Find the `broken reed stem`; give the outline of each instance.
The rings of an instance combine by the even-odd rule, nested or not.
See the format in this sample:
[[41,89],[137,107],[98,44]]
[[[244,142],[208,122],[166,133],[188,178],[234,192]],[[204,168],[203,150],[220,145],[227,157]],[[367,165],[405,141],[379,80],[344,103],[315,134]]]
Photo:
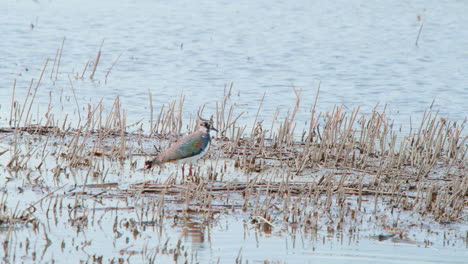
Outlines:
[[81,123],[81,118],[80,109],[77,99],[75,90],[70,75],[68,75],[69,82],[72,89],[73,94],[75,102],[77,107],[78,119],[78,128]]
[[182,122],[182,118],[183,106],[185,98],[185,97],[182,93],[179,100],[179,102],[177,114],[177,119],[176,117],[177,122],[176,133],[177,131],[177,136],[178,138],[180,134],[181,136]]
[[[9,124],[11,128],[12,126],[13,120],[13,112],[15,108],[15,95],[16,83],[16,79],[14,79],[12,91],[12,95],[11,104],[10,113]],[[13,125],[13,127],[16,127],[16,114],[15,115],[15,125]],[[16,113],[16,111],[14,112]]]
[[126,144],[126,140],[125,136],[126,132],[126,111],[122,109],[121,126],[120,130],[121,138],[120,154],[120,158],[123,159],[127,156],[125,156]]
[[159,127],[160,127],[161,122],[163,122],[162,119],[164,111],[165,106],[164,103],[161,107],[160,111],[158,115],[158,117],[155,124],[155,128],[153,129],[154,133],[159,133],[160,131]]
[[60,64],[63,51],[64,45],[64,43],[66,38],[64,36],[60,50],[59,56],[58,58],[56,72],[55,77],[55,81],[57,80],[59,71]]
[[25,211],[27,211],[32,208],[34,207],[45,199],[53,194],[58,191],[62,189],[66,186],[68,185],[66,184],[63,185],[57,188],[50,192],[40,199],[29,206]]
[[265,222],[270,225],[270,226],[275,228],[282,232],[284,231],[282,230],[281,229],[281,228],[275,225],[270,221],[263,217],[259,215],[258,215],[254,216],[254,217],[259,219]]
[[22,107],[20,115],[18,120],[15,124],[19,126],[22,119],[23,114],[26,107],[26,104],[29,98],[30,92],[31,91],[34,80],[35,79],[31,79],[30,85],[29,86],[28,91],[26,95],[25,99],[23,103],[23,107]]
[[43,69],[41,73],[35,88],[33,96],[31,99],[24,123],[24,126],[27,126],[27,123],[30,111],[32,106],[35,99],[38,88],[41,83],[41,81],[48,63],[49,59],[47,58],[43,67]]
[[99,63],[99,62],[101,55],[101,50],[104,43],[104,40],[102,40],[102,42],[98,51],[95,61],[92,72],[91,73],[89,77],[91,79],[93,79],[95,72]]
[[85,65],[84,69],[83,70],[80,78],[83,79],[84,79],[84,74],[85,74],[90,62],[90,60],[88,60]]
[[415,46],[418,47],[418,43],[420,36],[421,32],[423,28],[424,23],[421,23],[421,25],[419,29],[415,43]]
[[265,91],[260,101],[260,103],[254,120],[251,132],[250,138],[253,139],[254,139],[254,134],[255,130],[258,117],[264,101],[264,99],[266,95],[266,91]]
[[273,139],[274,135],[273,130],[275,123],[278,117],[279,111],[278,107],[276,107],[272,120],[270,131],[270,139]]
[[149,134],[150,136],[153,135],[153,112],[152,95],[151,91],[148,91],[149,97],[150,113],[150,132]]
[[319,82],[317,89],[316,95],[313,106],[311,112],[309,130],[309,134],[307,138],[307,142],[309,143],[312,142],[313,136],[314,136],[314,132],[316,127],[317,121],[315,118],[315,116],[316,108],[320,92],[320,90],[321,82]]
[[[227,127],[225,126],[227,121],[226,120],[225,113],[227,105],[227,103],[231,96],[234,83],[235,82],[231,82],[231,83],[228,90],[226,92],[226,84],[224,87],[224,95],[223,99],[220,103],[216,102],[216,122],[217,128],[219,131],[224,131],[221,133],[217,132],[217,134],[223,135],[223,133],[225,131],[227,130]],[[232,107],[231,110],[233,110]],[[228,119],[229,121],[229,116]]]
[[55,68],[59,54],[60,50],[60,48],[57,48],[56,54],[55,55],[53,64],[50,76],[50,79],[53,80],[53,76]]
[[[229,123],[226,125],[225,126],[224,130],[220,132],[220,133],[222,136],[224,132],[228,129],[229,129],[229,127],[233,126],[237,121],[245,112],[241,112],[240,114]],[[234,135],[235,134],[231,135],[234,136]]]
[[293,84],[292,87],[292,88],[296,96],[296,103],[293,112],[289,121],[289,127],[291,127],[293,123],[297,112],[299,108],[300,103],[301,91],[297,91]]
[[108,76],[115,65],[120,58],[123,53],[122,51],[119,55],[114,61],[111,66],[108,70],[106,74],[105,75],[105,81],[107,84],[107,80]]

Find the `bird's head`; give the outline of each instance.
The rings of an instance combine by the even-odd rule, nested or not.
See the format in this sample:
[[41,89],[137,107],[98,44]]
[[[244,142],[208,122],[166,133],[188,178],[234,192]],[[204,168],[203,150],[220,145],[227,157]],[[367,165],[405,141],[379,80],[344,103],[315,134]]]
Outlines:
[[197,130],[200,130],[204,132],[209,132],[212,130],[213,130],[217,132],[219,131],[214,127],[213,117],[211,116],[210,120],[208,120],[204,119],[199,116],[198,115],[197,122]]

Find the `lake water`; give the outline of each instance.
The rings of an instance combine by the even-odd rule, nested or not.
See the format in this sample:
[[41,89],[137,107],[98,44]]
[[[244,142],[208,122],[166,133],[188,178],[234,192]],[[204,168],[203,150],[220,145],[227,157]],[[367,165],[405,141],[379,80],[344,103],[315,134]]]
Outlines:
[[[424,110],[433,104],[433,110],[452,120],[464,120],[468,111],[468,86],[467,82],[468,47],[468,3],[464,1],[390,1],[384,4],[376,1],[276,1],[273,5],[268,1],[137,1],[28,1],[2,2],[0,10],[0,29],[4,40],[0,44],[0,84],[1,124],[5,125],[9,116],[13,81],[17,81],[16,100],[22,103],[31,79],[38,79],[46,58],[51,59],[35,100],[42,105],[40,111],[44,112],[51,96],[55,112],[73,112],[76,107],[73,99],[65,103],[59,99],[62,95],[72,97],[72,91],[68,75],[81,75],[88,61],[93,62],[103,40],[102,54],[93,81],[88,80],[92,67],[88,67],[83,80],[72,79],[80,106],[98,103],[102,98],[109,107],[116,96],[120,96],[130,121],[149,119],[148,91],[152,92],[154,108],[185,94],[184,117],[191,117],[201,105],[206,104],[206,114],[215,112],[215,102],[223,98],[224,86],[234,83],[234,102],[239,105],[238,112],[246,112],[241,122],[249,123],[255,116],[260,100],[266,91],[266,96],[260,116],[266,120],[271,120],[276,107],[284,114],[294,107],[295,97],[291,85],[301,90],[301,107],[297,117],[299,123],[307,121],[320,82],[321,88],[318,106],[319,111],[330,111],[335,104],[343,104],[350,109],[360,106],[363,113],[369,113],[375,106],[388,104],[388,110],[397,122],[407,126],[410,115],[414,121],[420,119]],[[54,57],[66,37],[56,82],[55,73],[51,74]],[[105,82],[106,72],[121,53],[119,58]],[[417,47],[415,42],[422,23],[423,25]]]
[[[453,121],[466,121],[468,109],[468,2],[431,0],[409,1],[274,1],[169,1],[143,0],[139,1],[45,0],[3,1],[0,5],[0,31],[3,35],[0,45],[0,126],[8,126],[13,83],[16,79],[15,100],[22,104],[32,78],[37,82],[47,57],[49,62],[35,98],[34,112],[46,113],[49,101],[57,117],[69,113],[76,118],[76,104],[73,98],[72,82],[81,111],[85,111],[88,104],[96,104],[102,100],[108,109],[115,99],[119,95],[129,123],[144,119],[147,125],[150,116],[148,93],[152,93],[155,108],[186,95],[183,116],[188,120],[204,103],[206,115],[215,112],[216,102],[222,99],[228,86],[234,82],[232,102],[237,105],[237,113],[245,112],[239,123],[252,124],[264,92],[266,96],[260,114],[260,119],[271,120],[277,108],[283,115],[293,109],[296,98],[291,85],[301,91],[301,107],[296,117],[299,124],[306,123],[320,84],[318,111],[331,111],[334,105],[344,104],[348,110],[359,106],[364,114],[370,113],[377,104],[381,110],[385,104],[394,122],[407,126],[409,119],[416,123],[428,107]],[[432,247],[376,241],[368,237],[374,232],[366,230],[359,240],[345,241],[321,233],[316,239],[306,236],[293,243],[291,236],[257,234],[246,216],[222,219],[202,234],[203,241],[196,241],[200,236],[185,236],[184,242],[202,263],[216,263],[218,259],[234,261],[240,250],[244,261],[265,261],[293,263],[344,263],[465,263],[466,246],[458,233],[466,224],[447,231],[458,234],[455,247],[448,247],[440,240]],[[110,225],[90,225],[90,240],[94,241],[83,254],[88,238],[71,227],[65,215],[52,228],[43,226],[34,250],[46,251],[44,260],[64,257],[71,254],[83,260],[89,259],[92,254],[109,256],[132,255],[118,250],[128,247],[123,238],[116,243]],[[171,246],[175,246],[182,228],[169,226],[167,233],[158,238],[152,230],[147,230],[140,239],[130,240],[138,250],[149,245],[163,245],[164,239],[171,237]],[[93,81],[89,78],[93,65],[88,66],[82,79],[73,76],[81,76],[88,61],[93,62],[103,41],[102,52]],[[55,57],[65,38],[58,74],[52,71]],[[17,241],[23,242],[34,232],[26,227],[17,232]],[[46,246],[41,232],[49,232],[54,246]],[[115,215],[103,213],[105,223],[113,223]],[[30,196],[31,202],[39,199],[42,195]],[[106,73],[120,55],[107,78]],[[417,45],[415,44],[421,25],[423,25]],[[61,248],[61,241],[67,241],[66,249]],[[126,229],[124,235],[131,237],[132,233]],[[416,240],[423,241],[428,237],[423,235]],[[120,205],[113,200],[110,206]],[[132,211],[123,217],[134,216]]]

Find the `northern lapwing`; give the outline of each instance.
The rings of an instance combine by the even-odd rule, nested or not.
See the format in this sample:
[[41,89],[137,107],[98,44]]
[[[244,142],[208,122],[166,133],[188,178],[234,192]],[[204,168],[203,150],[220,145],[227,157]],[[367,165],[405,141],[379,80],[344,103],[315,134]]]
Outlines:
[[164,163],[172,162],[173,163],[182,164],[182,176],[184,176],[184,163],[190,163],[189,175],[192,176],[192,164],[205,155],[209,149],[211,141],[210,132],[211,130],[218,131],[213,125],[213,119],[211,116],[210,120],[205,120],[198,116],[197,119],[196,131],[176,142],[153,159],[145,162],[145,168],[149,169],[155,165],[162,167]]

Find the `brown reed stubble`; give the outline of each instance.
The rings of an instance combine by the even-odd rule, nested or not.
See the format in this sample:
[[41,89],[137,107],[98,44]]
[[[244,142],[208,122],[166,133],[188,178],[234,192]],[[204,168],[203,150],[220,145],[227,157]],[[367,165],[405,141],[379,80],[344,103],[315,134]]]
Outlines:
[[[220,129],[217,153],[236,160],[236,166],[244,170],[246,176],[244,185],[233,186],[229,183],[214,190],[207,187],[212,182],[205,179],[222,179],[225,171],[219,172],[218,164],[206,172],[195,171],[198,177],[193,184],[181,183],[185,185],[184,191],[176,191],[185,202],[184,211],[204,212],[211,216],[219,211],[213,210],[213,196],[224,188],[227,196],[237,192],[243,192],[242,209],[249,211],[268,227],[280,222],[292,225],[302,221],[307,228],[317,228],[318,216],[310,212],[310,207],[324,214],[330,221],[329,230],[342,229],[347,216],[354,214],[343,202],[351,196],[357,196],[358,211],[362,208],[363,195],[373,198],[375,208],[388,198],[394,207],[410,208],[416,213],[432,215],[437,221],[448,222],[462,219],[468,185],[466,178],[466,137],[463,133],[465,123],[455,123],[426,112],[418,129],[403,138],[395,132],[385,113],[375,109],[370,116],[360,115],[358,107],[349,113],[341,106],[334,107],[331,112],[315,113],[316,102],[311,110],[310,130],[304,132],[301,141],[295,135],[295,116],[300,106],[300,92],[293,88],[297,98],[293,113],[287,115],[275,131],[273,122],[270,131],[263,129],[263,120],[255,120],[249,137],[245,137],[246,126],[237,126],[241,113],[234,118],[237,108],[230,102],[231,86],[229,91],[217,106],[216,119]],[[71,136],[66,153],[67,166],[87,168],[87,178],[103,152],[103,139],[112,135],[118,136],[121,143],[109,154],[124,160],[128,158],[130,136],[127,131],[126,115],[117,96],[109,114],[103,114],[102,102],[94,107],[88,106],[87,122],[75,129],[66,128],[66,119],[59,134],[59,129],[46,130],[60,137]],[[171,102],[167,108],[163,104],[155,122],[151,125],[150,136],[162,138],[172,135],[179,136],[182,132],[182,115],[184,100],[182,95],[180,100]],[[45,159],[45,148],[29,149],[25,156],[21,149],[14,150],[10,164],[23,170],[34,153],[42,153],[41,159]],[[322,180],[314,182],[292,183],[289,179],[314,175],[313,169],[324,169],[329,168],[345,172],[338,180],[336,171],[326,174]],[[270,173],[279,169],[279,182],[272,177],[265,182],[259,182],[259,174]],[[42,130],[16,127],[15,135],[23,131],[38,133]],[[86,147],[96,135],[99,140],[93,145],[91,153]],[[280,217],[272,217],[272,209],[276,207],[281,208]],[[164,184],[165,189],[181,184],[171,180]],[[164,214],[164,202],[160,202],[158,206],[158,215]],[[330,213],[331,206],[338,210],[337,220]],[[26,98],[24,105],[31,109],[32,102]],[[162,201],[168,193],[164,192],[161,197]],[[46,144],[51,136],[47,134]]]
[[[371,190],[375,195],[376,204],[380,195],[388,195],[395,196],[398,201],[405,197],[413,197],[400,191],[405,185],[409,187],[416,186],[418,191],[413,205],[425,200],[416,198],[431,192],[431,183],[425,180],[431,173],[445,181],[456,182],[451,179],[454,175],[462,179],[466,178],[462,172],[449,174],[454,163],[457,168],[455,172],[461,170],[466,172],[466,160],[464,160],[467,150],[466,143],[467,137],[462,134],[465,123],[461,124],[452,123],[444,119],[424,115],[423,120],[418,130],[398,141],[398,136],[387,119],[385,113],[374,110],[368,121],[365,115],[358,119],[359,108],[353,110],[350,116],[343,112],[342,107],[335,107],[332,112],[324,115],[324,127],[321,132],[309,131],[307,139],[313,138],[318,134],[314,141],[298,142],[291,139],[287,132],[293,129],[292,124],[287,117],[274,135],[277,141],[270,145],[265,145],[262,139],[266,135],[259,133],[251,133],[251,138],[236,139],[229,149],[230,153],[243,154],[238,166],[242,168],[251,168],[254,161],[262,157],[258,154],[267,152],[274,155],[278,161],[283,159],[270,148],[277,149],[282,147],[293,153],[294,167],[298,173],[302,173],[307,168],[313,168],[317,166],[324,168],[346,168],[365,172],[375,176],[376,191]],[[456,205],[456,209],[444,214],[433,211],[437,219],[441,219],[438,215],[444,216],[448,219],[460,219],[463,208],[462,204],[466,203],[464,197],[467,186],[465,180],[456,184],[460,189],[450,194],[438,196],[440,200],[432,199],[425,199],[426,203],[433,200],[439,203],[439,207],[428,205],[424,208],[441,208],[450,204]],[[446,174],[441,173],[434,168],[438,164],[445,167]],[[362,177],[357,192],[362,196]],[[425,181],[425,186],[417,183],[421,181]],[[360,126],[356,126],[357,119]],[[407,184],[400,184],[406,180]],[[260,138],[253,136],[257,134]],[[238,145],[243,142],[242,146]]]
[[98,65],[100,60],[101,55],[101,51],[104,43],[104,41],[103,39],[95,59],[93,68],[91,73],[89,77],[89,79],[91,79],[92,80],[96,71]]
[[[59,70],[61,59],[63,52],[64,45],[65,41],[66,38],[64,37],[61,45],[60,52],[57,52],[58,56],[57,58],[57,54],[54,60],[54,66],[56,65],[55,75],[55,79],[54,82],[57,81],[58,77]],[[51,78],[53,74],[53,73],[53,67],[51,74]],[[56,62],[56,58],[57,60],[57,64],[55,64]]]

